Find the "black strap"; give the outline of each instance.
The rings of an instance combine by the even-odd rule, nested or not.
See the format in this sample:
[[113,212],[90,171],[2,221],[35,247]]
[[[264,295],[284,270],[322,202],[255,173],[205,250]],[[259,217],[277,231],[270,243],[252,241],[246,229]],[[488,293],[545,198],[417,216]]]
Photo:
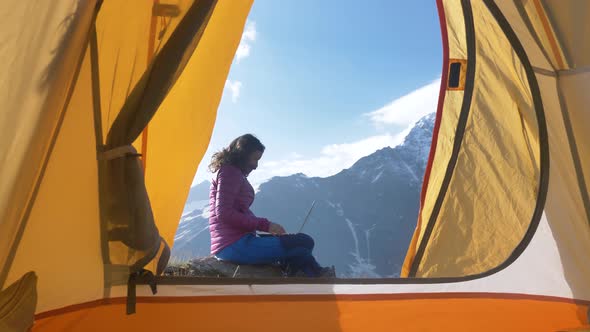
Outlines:
[[126,311],[128,315],[136,313],[136,284],[148,284],[150,287],[153,295],[157,294],[157,287],[156,278],[152,272],[148,270],[143,269],[139,271],[130,274],[128,281],[127,298],[127,311]]

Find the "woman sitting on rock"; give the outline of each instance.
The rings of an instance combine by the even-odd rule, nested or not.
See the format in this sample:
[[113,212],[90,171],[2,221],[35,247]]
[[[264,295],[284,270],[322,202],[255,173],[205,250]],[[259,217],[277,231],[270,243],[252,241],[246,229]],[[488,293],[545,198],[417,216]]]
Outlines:
[[[229,146],[213,155],[209,168],[211,172],[216,173],[210,188],[210,216],[209,220],[211,239],[211,254],[222,260],[228,261],[238,264],[271,264],[279,262],[290,276],[301,275],[312,277],[335,277],[334,268],[322,268],[312,255],[314,241],[309,235],[301,233],[295,234],[286,234],[285,230],[280,224],[255,216],[250,208],[255,196],[254,190],[246,177],[256,169],[265,149],[264,145],[254,136],[248,133],[233,140]],[[256,231],[268,232],[275,236],[257,236]]]

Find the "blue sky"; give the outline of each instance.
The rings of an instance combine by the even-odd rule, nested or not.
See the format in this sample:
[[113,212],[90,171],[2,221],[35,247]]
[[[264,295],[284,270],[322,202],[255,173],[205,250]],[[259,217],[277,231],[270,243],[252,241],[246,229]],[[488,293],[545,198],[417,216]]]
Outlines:
[[393,146],[401,142],[405,133],[420,116],[435,111],[442,61],[442,53],[439,23],[435,0],[400,1],[396,0],[255,0],[225,88],[211,142],[192,184],[211,179],[211,174],[206,169],[212,153],[229,144],[232,139],[244,133],[254,133],[267,148],[257,170],[250,175],[250,180],[255,186],[275,175],[287,175],[299,172],[312,176],[328,176],[351,166],[354,161],[385,146]]

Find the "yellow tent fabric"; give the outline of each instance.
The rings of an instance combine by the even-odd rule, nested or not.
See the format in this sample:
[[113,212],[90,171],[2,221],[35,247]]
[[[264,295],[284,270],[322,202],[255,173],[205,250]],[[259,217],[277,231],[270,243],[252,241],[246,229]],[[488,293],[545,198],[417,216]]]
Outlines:
[[[0,120],[1,125],[0,168],[2,180],[0,186],[0,233],[3,237],[0,246],[0,265],[5,267],[14,246],[17,237],[21,236],[23,220],[27,219],[30,212],[31,201],[39,189],[38,179],[42,176],[47,165],[48,155],[55,141],[63,116],[64,109],[68,101],[80,62],[81,55],[85,49],[88,32],[93,21],[95,4],[91,1],[80,4],[78,8],[73,1],[62,2],[58,5],[47,3],[32,7],[21,1],[10,1],[2,5],[15,14],[5,19],[2,31],[6,42],[2,50],[2,83],[1,94],[4,105]],[[74,9],[77,14],[66,30],[62,24]],[[20,17],[28,17],[32,23],[25,26],[19,23]],[[4,280],[6,276],[4,267],[0,279]],[[18,42],[29,39],[29,43]]]
[[[452,131],[438,134],[454,138],[453,147],[461,144],[459,150],[455,150],[448,167],[437,168],[437,182],[447,181],[445,186],[428,197],[425,204],[440,204],[439,196],[444,195],[444,202],[436,209],[428,205],[430,212],[422,211],[423,221],[435,217],[439,220],[430,233],[429,247],[421,257],[420,276],[461,276],[486,272],[506,261],[514,249],[523,238],[535,210],[539,186],[539,136],[532,96],[524,68],[510,42],[497,24],[490,24],[494,18],[483,2],[475,2],[471,7],[472,24],[467,24],[467,64],[475,69],[466,69],[474,74],[466,80],[479,83],[467,85],[461,107],[453,108],[461,113],[458,127],[464,126],[465,130],[458,135],[454,133],[457,127],[444,126]],[[485,41],[480,41],[472,36],[487,34]],[[452,238],[459,238],[463,241],[448,242]],[[453,95],[457,91],[448,91],[447,96]],[[437,151],[438,156],[444,155],[443,151]],[[459,203],[471,200],[469,205]],[[451,122],[457,116],[451,114]],[[446,117],[446,108],[442,111]]]
[[[192,178],[210,140],[222,91],[253,0],[100,0],[35,3],[10,0],[0,6],[14,14],[2,20],[0,58],[0,98],[5,106],[0,113],[0,330],[15,331],[27,329],[34,318],[33,331],[171,330],[272,331],[443,330],[466,331],[563,331],[588,327],[590,228],[590,113],[587,106],[590,102],[590,49],[585,41],[590,29],[588,1],[515,0],[437,0],[444,48],[444,62],[436,124],[417,226],[399,279],[352,280],[234,280],[151,277],[142,267],[157,275],[167,257]],[[136,294],[136,314],[126,316],[125,307]],[[157,282],[156,296],[147,284]]]
[[[549,20],[548,9],[558,16],[587,8],[585,4],[570,2],[566,11],[561,5],[559,11],[537,0],[517,2],[512,6],[498,0],[498,10],[512,20],[508,23],[517,28],[522,40],[512,31],[495,22],[493,11],[483,1],[471,4],[465,25],[475,37],[471,41],[472,54],[467,57],[468,62],[476,62],[470,100],[462,99],[462,109],[448,105],[447,99],[458,92],[449,90],[443,95],[444,105],[439,113],[440,129],[429,182],[423,189],[425,196],[420,214],[421,218],[405,262],[404,276],[435,277],[475,276],[507,265],[520,254],[530,239],[543,212],[548,216],[566,213],[568,217],[550,220],[553,232],[558,232],[564,219],[576,226],[583,240],[574,245],[586,247],[590,214],[586,182],[588,171],[581,137],[585,131],[568,117],[585,117],[588,112],[578,106],[585,97],[578,93],[580,88],[568,84],[567,97],[561,86],[575,76],[580,84],[587,69],[582,65],[578,70],[567,66],[566,53],[580,59],[585,50],[576,46],[569,50],[563,48],[578,34],[557,35],[558,27]],[[449,26],[449,41],[464,40],[463,45],[469,44],[469,36],[455,35],[454,29]],[[451,6],[458,5],[460,1],[445,1],[445,13],[457,15]],[[556,182],[548,183],[556,180],[569,182],[567,187],[573,194],[565,195]],[[464,125],[447,126],[456,122],[456,111],[464,114]],[[571,156],[563,156],[563,149],[571,149]],[[588,28],[586,23],[579,23],[580,32]],[[570,174],[564,177],[565,168],[570,168]],[[455,152],[448,148],[449,144],[455,144]],[[568,30],[574,23],[567,21]],[[586,269],[582,263],[577,268]],[[477,37],[486,34],[485,39]]]
[[[142,216],[148,218],[152,209],[158,221],[156,225],[170,244],[193,175],[211,135],[217,107],[233,55],[238,45],[251,1],[118,2],[82,3],[72,1],[68,6],[44,12],[48,20],[57,14],[55,30],[61,31],[64,18],[73,17],[59,45],[70,52],[78,51],[78,56],[54,54],[51,43],[39,55],[52,54],[57,67],[63,61],[73,64],[72,74],[75,85],[70,88],[61,81],[50,81],[65,91],[61,106],[55,111],[53,128],[45,118],[26,121],[6,115],[3,126],[10,126],[19,121],[36,129],[29,145],[33,145],[38,140],[46,145],[46,164],[33,162],[20,168],[19,176],[7,174],[6,179],[14,178],[37,182],[30,185],[21,182],[13,185],[16,189],[30,188],[27,201],[19,202],[18,195],[11,193],[12,200],[5,198],[7,209],[3,210],[3,234],[11,234],[13,242],[3,241],[2,280],[7,286],[31,269],[39,276],[37,311],[44,311],[108,296],[111,284],[127,284],[128,268],[144,255],[120,241],[104,241],[108,229],[101,220],[108,212],[109,197],[100,197],[99,170],[102,149],[101,134],[105,144],[121,110],[129,109],[130,99],[141,100],[137,92],[167,81],[175,86],[162,94],[169,97],[159,105],[159,115],[154,118],[146,140],[137,142],[139,152],[147,145],[146,181],[148,190],[158,203],[152,207],[140,200],[124,204],[136,212],[143,205],[149,209]],[[188,55],[183,49],[166,47],[178,38],[178,29],[202,16],[207,19],[184,38],[193,46]],[[6,137],[2,155],[7,163],[12,158],[12,137]],[[25,16],[29,11],[41,16],[44,8],[22,8]],[[163,70],[177,70],[173,81],[169,80]],[[35,168],[36,178],[27,179],[27,167]],[[43,118],[54,114],[42,109],[35,109]],[[113,160],[133,163],[137,158],[125,157]],[[176,56],[177,60],[164,59],[158,63],[161,55]],[[171,162],[178,162],[179,167],[171,171]],[[95,133],[95,124],[101,123],[99,135]],[[141,110],[145,111],[151,104],[143,103]],[[153,89],[146,97],[153,97],[157,91]],[[129,191],[129,177],[123,183]],[[20,149],[34,148],[23,143]],[[46,128],[35,126],[37,120]],[[168,189],[171,182],[179,185]],[[92,112],[100,111],[98,119]],[[3,187],[12,183],[2,181]],[[170,129],[178,135],[171,136]]]

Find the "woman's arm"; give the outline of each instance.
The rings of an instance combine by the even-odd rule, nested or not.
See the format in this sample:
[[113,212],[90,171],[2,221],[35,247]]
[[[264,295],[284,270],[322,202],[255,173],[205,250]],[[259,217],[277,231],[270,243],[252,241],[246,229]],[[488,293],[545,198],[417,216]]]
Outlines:
[[234,208],[234,204],[240,191],[244,178],[240,170],[232,167],[222,167],[219,171],[217,179],[217,189],[215,207],[215,213],[218,217],[220,222],[230,224],[246,231],[253,231],[258,230],[268,232],[270,222],[265,218],[260,218],[251,213],[243,213]]

